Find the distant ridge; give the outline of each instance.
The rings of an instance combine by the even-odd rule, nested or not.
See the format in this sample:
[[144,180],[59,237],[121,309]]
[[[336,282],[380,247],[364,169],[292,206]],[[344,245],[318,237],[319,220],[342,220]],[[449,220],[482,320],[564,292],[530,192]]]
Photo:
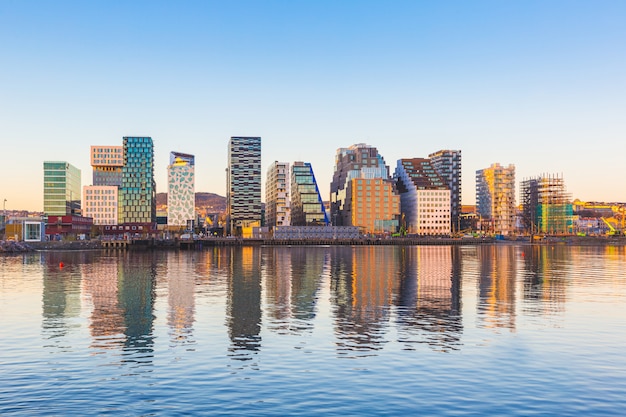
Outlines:
[[[224,213],[226,210],[226,198],[217,194],[204,192],[197,192],[195,195],[195,201],[196,211],[201,214]],[[156,198],[157,208],[162,210],[167,207],[167,193],[157,193]]]

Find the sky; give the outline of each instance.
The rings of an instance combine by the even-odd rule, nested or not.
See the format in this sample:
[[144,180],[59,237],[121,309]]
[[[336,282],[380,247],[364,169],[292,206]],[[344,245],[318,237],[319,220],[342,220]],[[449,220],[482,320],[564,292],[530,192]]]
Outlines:
[[43,161],[67,161],[82,170],[82,185],[91,185],[90,145],[122,145],[123,136],[151,136],[154,142],[157,192],[167,192],[167,167],[170,151],[190,153],[196,156],[196,191],[225,195],[228,139],[232,136],[262,136],[262,177],[273,160],[311,162],[324,200],[328,199],[336,150],[359,142],[375,146],[393,171],[399,158],[425,157],[441,148],[462,150],[462,203],[475,205],[475,172],[494,163],[515,164],[517,181],[545,174],[562,176],[572,197],[585,201],[626,201],[626,1],[393,1],[298,1],[49,1],[1,0],[0,5],[0,200],[6,199],[5,209],[43,210]]

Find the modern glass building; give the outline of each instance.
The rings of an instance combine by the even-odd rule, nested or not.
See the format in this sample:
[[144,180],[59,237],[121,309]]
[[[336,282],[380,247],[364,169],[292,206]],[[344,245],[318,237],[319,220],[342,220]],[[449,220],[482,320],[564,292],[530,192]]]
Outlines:
[[[118,211],[120,224],[131,225],[130,231],[145,232],[147,225],[151,227],[156,221],[156,185],[154,179],[154,151],[152,137],[123,137],[123,146],[124,161],[122,171],[122,182],[119,191],[119,204]],[[135,226],[140,226],[133,230]]]
[[[351,187],[353,183],[351,180],[356,178],[369,179],[381,178],[385,180],[389,179],[389,168],[385,163],[384,158],[378,152],[376,148],[362,143],[353,145],[347,148],[339,148],[336,153],[334,171],[330,189],[331,217],[333,225],[352,226],[352,214],[350,208],[346,203],[352,193]],[[372,204],[376,201],[371,200]]]
[[451,222],[452,230],[456,232],[460,230],[460,218],[462,205],[461,201],[461,150],[441,150],[429,155],[432,165],[449,187],[451,195]]
[[497,163],[487,168],[476,171],[476,203],[477,213],[480,215],[481,227],[485,230],[498,234],[509,234],[515,232],[516,218],[515,191],[515,166],[511,164],[507,168]]
[[195,159],[194,155],[177,152],[170,152],[170,163],[168,167],[168,193],[167,198],[168,218],[167,222],[168,226],[185,226],[196,218],[195,211]]
[[281,162],[275,161],[268,167],[265,188],[265,212],[266,226],[272,227],[281,226],[289,226],[291,217],[290,210],[290,164],[286,162]]
[[91,165],[93,169],[93,186],[121,186],[122,182],[122,174],[124,162],[124,150],[123,146],[91,146]]
[[252,236],[253,227],[261,227],[261,137],[231,137],[228,148],[227,188],[226,192],[227,204],[227,228],[226,233],[230,235],[246,237]]
[[401,226],[407,233],[425,235],[449,235],[451,230],[450,217],[450,191],[445,181],[439,175],[432,165],[429,159],[420,158],[398,160],[394,175],[401,200],[401,209],[402,215]]
[[311,164],[307,162],[298,161],[293,163],[291,171],[291,224],[294,226],[322,226],[329,225],[330,221],[326,211],[325,206],[320,194]]
[[77,215],[81,214],[81,173],[79,169],[68,163],[63,161],[45,161],[43,164],[44,176],[44,214],[51,216],[63,216],[75,214]]

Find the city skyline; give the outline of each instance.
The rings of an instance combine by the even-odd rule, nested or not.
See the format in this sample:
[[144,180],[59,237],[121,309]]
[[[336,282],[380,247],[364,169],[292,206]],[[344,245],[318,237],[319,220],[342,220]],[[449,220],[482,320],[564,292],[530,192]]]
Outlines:
[[329,2],[301,3],[279,2],[191,2],[181,5],[153,2],[93,4],[61,1],[50,4],[25,1],[0,4],[0,54],[8,64],[0,67],[0,137],[7,157],[2,165],[0,199],[6,199],[6,209],[43,210],[42,161],[66,161],[82,170],[82,185],[88,185],[90,144],[116,145],[124,135],[154,138],[156,192],[166,192],[168,154],[180,148],[196,156],[196,190],[225,195],[226,142],[233,136],[263,136],[262,173],[275,161],[307,161],[313,165],[323,198],[329,200],[335,150],[362,142],[377,148],[391,167],[401,158],[423,158],[440,149],[457,149],[463,151],[462,204],[475,204],[475,172],[494,163],[515,165],[517,182],[546,173],[560,173],[572,197],[587,201],[626,201],[626,187],[615,186],[626,174],[621,158],[625,154],[626,60],[621,52],[625,31],[626,4],[622,2],[525,2],[517,4],[482,1],[465,4],[433,4],[422,2]]

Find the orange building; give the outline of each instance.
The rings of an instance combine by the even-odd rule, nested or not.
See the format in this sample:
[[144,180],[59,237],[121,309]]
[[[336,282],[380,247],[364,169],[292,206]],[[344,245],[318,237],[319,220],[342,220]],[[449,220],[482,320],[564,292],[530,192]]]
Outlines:
[[346,201],[346,205],[351,221],[351,225],[359,227],[363,233],[393,233],[398,230],[400,214],[400,196],[396,193],[393,181],[380,178],[367,179],[365,178],[354,178],[350,180]]

